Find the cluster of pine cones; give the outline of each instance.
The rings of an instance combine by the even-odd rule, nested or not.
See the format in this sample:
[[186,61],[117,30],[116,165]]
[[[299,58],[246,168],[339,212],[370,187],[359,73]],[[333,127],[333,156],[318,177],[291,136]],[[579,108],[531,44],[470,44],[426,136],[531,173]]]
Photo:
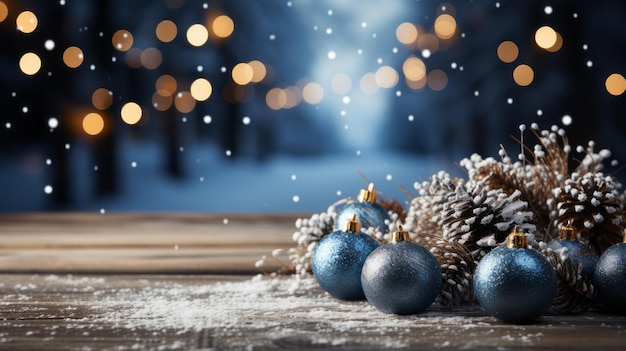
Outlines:
[[[548,130],[542,130],[534,123],[530,128],[537,142],[532,149],[523,143],[525,125],[520,126],[522,138],[518,140],[521,147],[521,153],[513,160],[504,148],[500,150],[500,160],[473,155],[459,163],[467,172],[467,179],[453,178],[443,171],[431,176],[429,180],[413,184],[419,195],[411,199],[407,211],[396,201],[382,198],[379,203],[391,213],[394,220],[389,223],[389,231],[394,230],[398,223],[411,234],[414,241],[430,249],[441,265],[443,288],[437,300],[441,305],[450,306],[473,301],[472,280],[474,269],[482,257],[495,247],[503,245],[508,235],[516,225],[529,236],[531,247],[543,253],[554,267],[558,278],[558,293],[551,310],[557,313],[575,313],[584,310],[593,300],[595,293],[592,283],[581,274],[582,266],[569,260],[567,250],[553,251],[546,243],[559,238],[560,229],[568,222],[579,232],[579,239],[592,247],[599,255],[610,246],[623,240],[622,218],[626,196],[621,190],[621,185],[613,175],[603,173],[607,160],[612,156],[608,150],[594,151],[594,142],[589,142],[587,147],[577,147],[576,152],[582,155],[577,162],[569,155],[572,151],[564,130],[555,126]],[[299,219],[294,237],[298,245],[290,251],[291,271],[304,275],[310,272],[310,259],[316,243],[333,229],[334,209],[332,205],[327,212],[313,215],[310,219]],[[388,237],[383,233],[367,232],[381,243],[385,243]]]

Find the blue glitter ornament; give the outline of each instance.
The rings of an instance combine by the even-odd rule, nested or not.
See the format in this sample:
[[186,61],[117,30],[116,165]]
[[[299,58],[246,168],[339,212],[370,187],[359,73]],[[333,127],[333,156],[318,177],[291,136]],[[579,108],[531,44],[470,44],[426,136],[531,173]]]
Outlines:
[[624,233],[624,242],[609,247],[600,257],[597,263],[594,276],[594,285],[597,290],[599,300],[606,304],[610,308],[620,313],[626,313],[626,300],[625,296],[626,288],[626,230]]
[[557,291],[557,279],[555,271],[547,259],[538,252],[527,248],[527,237],[518,231],[520,227],[516,226],[513,233],[509,234],[507,247],[500,247],[491,251],[481,259],[476,268],[473,283],[475,296],[483,309],[491,315],[503,321],[511,323],[527,323],[542,315],[550,308]]
[[595,267],[598,260],[598,257],[595,251],[588,245],[578,240],[576,231],[572,224],[573,220],[569,220],[567,224],[561,228],[561,234],[559,239],[551,241],[548,245],[552,250],[558,250],[564,248],[568,249],[568,258],[573,261],[577,265],[582,263],[582,277],[589,280],[593,278]]
[[400,227],[399,231],[392,233],[392,243],[380,246],[371,253],[366,260],[361,275],[361,280],[363,291],[368,302],[381,311],[386,313],[402,315],[416,314],[424,310],[431,305],[440,292],[442,286],[440,265],[434,255],[424,247],[409,241],[409,234]]
[[385,221],[390,219],[388,211],[376,202],[376,194],[373,183],[369,183],[368,189],[361,189],[356,201],[349,203],[338,209],[337,215],[334,228],[337,230],[342,229],[351,218],[356,214],[357,217],[363,228],[373,228],[379,231],[385,232],[387,227]]
[[365,298],[361,283],[361,271],[364,263],[369,254],[379,246],[378,242],[366,234],[360,232],[360,225],[355,214],[352,219],[346,224],[345,231],[336,230],[322,238],[316,245],[312,258],[312,271],[319,285],[332,296],[342,300],[361,300]]

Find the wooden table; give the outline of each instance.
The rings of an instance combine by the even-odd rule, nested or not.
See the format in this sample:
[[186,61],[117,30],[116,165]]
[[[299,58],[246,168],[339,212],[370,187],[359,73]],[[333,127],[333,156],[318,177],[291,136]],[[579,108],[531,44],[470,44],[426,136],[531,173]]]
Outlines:
[[434,305],[420,315],[403,317],[382,314],[364,302],[342,302],[329,297],[310,279],[298,280],[292,276],[275,278],[258,276],[254,264],[261,256],[270,254],[273,249],[293,247],[291,236],[297,215],[116,214],[36,213],[36,214],[0,214],[0,350],[79,350],[280,349],[323,349],[337,346],[343,349],[362,350],[400,348],[455,349],[623,349],[626,344],[626,316],[612,315],[597,309],[577,315],[546,315],[533,324],[513,325],[502,323],[487,315],[475,304],[449,309]]

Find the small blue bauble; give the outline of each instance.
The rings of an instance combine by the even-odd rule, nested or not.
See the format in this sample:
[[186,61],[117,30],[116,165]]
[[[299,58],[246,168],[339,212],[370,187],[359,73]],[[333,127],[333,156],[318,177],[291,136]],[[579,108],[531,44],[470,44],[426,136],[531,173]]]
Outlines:
[[356,215],[360,223],[363,228],[373,228],[380,231],[384,231],[387,226],[385,221],[390,219],[388,212],[380,205],[376,201],[376,193],[371,182],[367,189],[361,189],[356,202],[352,202],[347,204],[338,210],[334,228],[339,229],[344,228],[347,222]]
[[596,266],[594,278],[594,285],[597,290],[599,299],[609,307],[621,313],[626,313],[626,242],[613,245],[606,250],[600,257]]
[[582,276],[587,279],[591,280],[593,277],[596,264],[598,260],[596,252],[588,245],[578,240],[560,239],[551,241],[548,245],[551,249],[556,250],[563,248],[567,248],[568,252],[568,258],[577,264],[582,263],[583,268],[582,271]]
[[356,225],[354,219],[348,223],[346,231],[336,230],[322,238],[316,246],[312,258],[312,271],[319,285],[332,296],[342,300],[361,300],[365,298],[361,283],[361,271],[364,263],[369,254],[379,246],[378,242],[366,234],[359,232],[360,228]]
[[[513,323],[524,323],[529,322],[542,315],[550,308],[557,291],[557,279],[555,271],[546,258],[536,251],[526,248],[526,237],[524,236],[523,245],[508,247],[500,247],[491,251],[481,259],[476,268],[473,283],[475,296],[483,309],[491,315],[503,321]],[[509,238],[515,234],[521,235],[516,229]]]
[[432,253],[420,245],[407,241],[401,241],[380,246],[371,253],[365,262],[361,276],[361,280],[365,296],[369,303],[382,312],[393,314],[404,315],[419,313],[431,305],[440,292],[442,286],[440,265]]

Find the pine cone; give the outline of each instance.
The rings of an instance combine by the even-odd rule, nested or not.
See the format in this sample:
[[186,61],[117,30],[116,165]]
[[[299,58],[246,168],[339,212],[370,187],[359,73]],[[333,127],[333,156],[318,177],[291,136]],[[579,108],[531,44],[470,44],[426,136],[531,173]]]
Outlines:
[[449,201],[443,204],[443,239],[465,245],[475,260],[477,260],[500,243],[504,241],[515,225],[519,225],[521,229],[533,231],[535,227],[531,224],[532,212],[525,211],[527,204],[519,200],[520,192],[517,191],[510,195],[499,189],[489,189],[479,182],[473,182],[466,185],[460,185],[456,187],[454,197]]
[[554,198],[547,202],[551,209],[551,216],[554,220],[554,227],[560,227],[572,219],[572,225],[577,228],[583,241],[587,241],[596,251],[599,256],[610,246],[622,241],[622,217],[624,209],[624,196],[618,190],[622,186],[613,176],[606,176],[600,172],[589,172],[582,174],[575,172],[565,182],[564,186],[551,190]]
[[432,176],[430,180],[420,183],[416,182],[413,187],[418,191],[419,195],[411,200],[409,209],[403,226],[405,230],[422,233],[432,233],[441,235],[442,215],[443,205],[449,201],[454,195],[454,191],[456,184],[461,182],[461,180],[451,178],[449,174],[441,170],[440,172]]
[[436,301],[443,306],[457,306],[465,302],[474,301],[472,281],[476,263],[465,246],[459,243],[446,241],[439,239],[433,239],[424,244],[437,259],[441,267],[442,275],[442,289]]
[[582,263],[575,264],[568,256],[567,249],[563,248],[556,250],[551,249],[543,242],[536,242],[531,245],[543,254],[554,268],[557,276],[557,292],[551,308],[552,312],[563,314],[574,314],[582,312],[591,305],[596,294],[596,290],[589,279],[582,276],[583,267]]

